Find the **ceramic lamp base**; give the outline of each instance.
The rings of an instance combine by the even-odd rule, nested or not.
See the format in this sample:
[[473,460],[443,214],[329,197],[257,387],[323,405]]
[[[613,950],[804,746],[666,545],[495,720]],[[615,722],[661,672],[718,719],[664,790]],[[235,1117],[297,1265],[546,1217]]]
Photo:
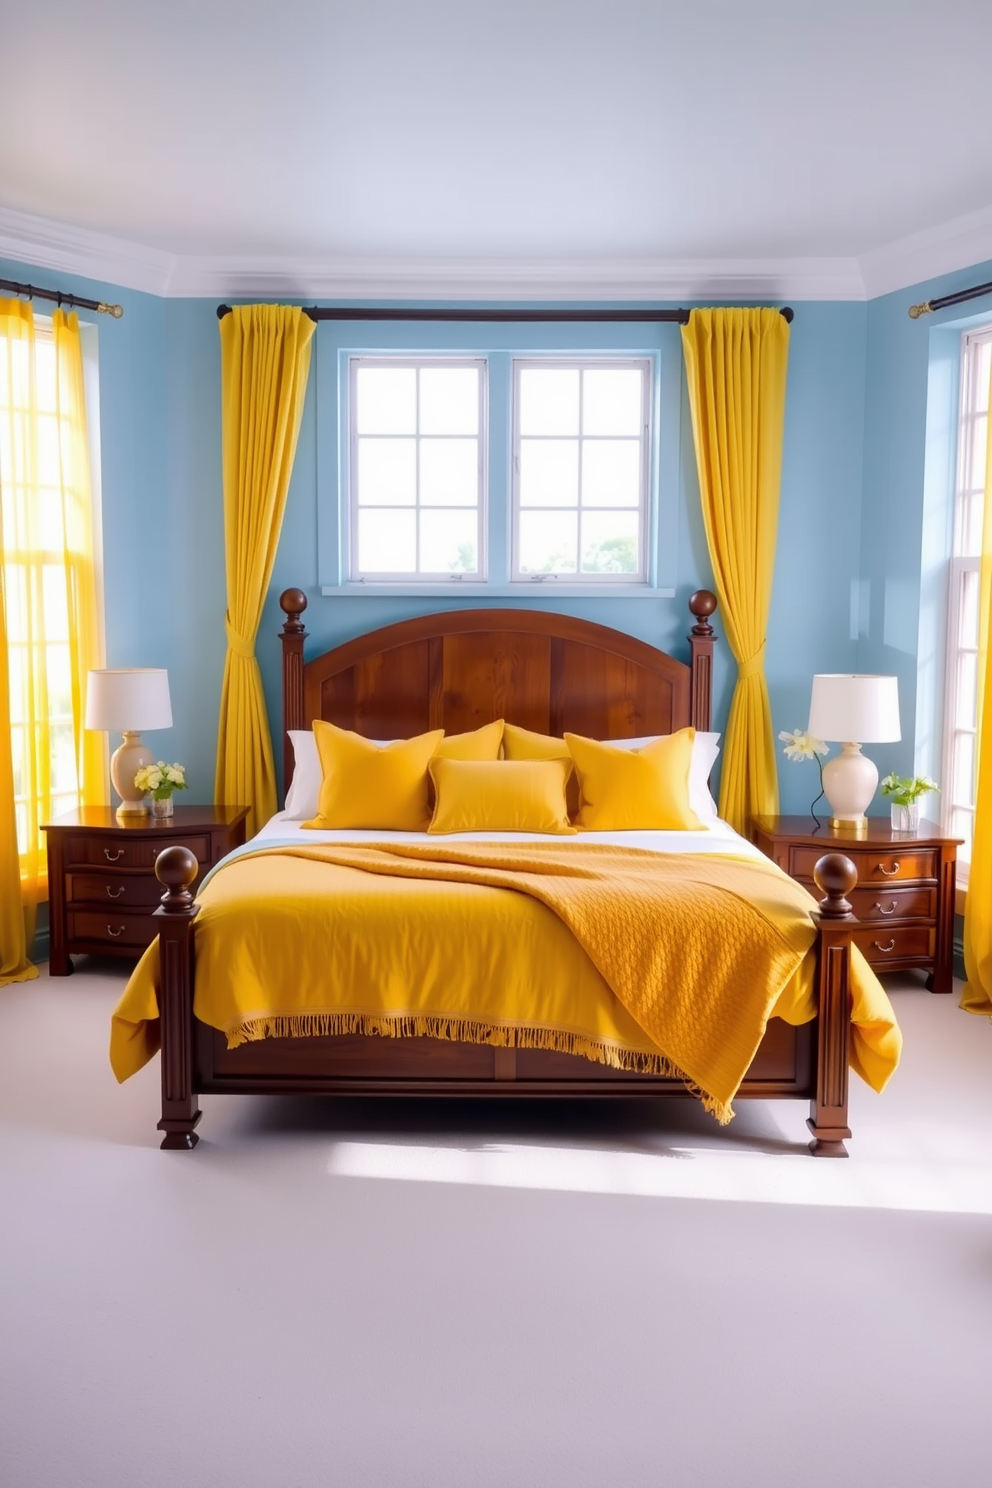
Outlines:
[[139,769],[154,763],[154,755],[142,741],[139,731],[124,731],[123,741],[111,758],[110,769],[112,783],[121,800],[117,810],[118,817],[148,815],[148,807],[145,794],[134,785],[135,776]]
[[862,755],[859,743],[844,742],[841,753],[823,765],[822,779],[823,789],[832,811],[831,828],[852,835],[864,835],[867,830],[866,811],[874,795],[878,781],[878,772],[874,762]]

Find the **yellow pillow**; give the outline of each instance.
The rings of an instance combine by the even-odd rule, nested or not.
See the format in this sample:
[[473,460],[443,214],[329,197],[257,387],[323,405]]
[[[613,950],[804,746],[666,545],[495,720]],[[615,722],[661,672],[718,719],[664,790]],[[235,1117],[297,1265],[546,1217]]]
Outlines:
[[576,825],[585,830],[631,830],[642,829],[685,830],[700,829],[702,825],[689,803],[688,778],[695,730],[690,726],[637,750],[624,750],[574,734],[565,734],[579,780],[580,804]]
[[443,736],[443,730],[435,730],[408,740],[400,740],[380,746],[352,732],[319,720],[312,725],[323,774],[316,816],[301,826],[316,829],[359,828],[405,831],[423,831],[430,817],[427,797],[428,763]]
[[567,760],[571,769],[572,760],[570,752],[564,739],[543,734],[508,723],[505,723],[503,734],[503,751],[505,760],[538,760],[561,759]]
[[437,749],[435,757],[461,760],[482,761],[494,761],[498,759],[504,728],[503,720],[501,719],[470,732],[445,736]]
[[460,761],[434,757],[429,766],[436,789],[436,803],[429,831],[433,833],[476,831],[509,831],[572,834],[576,830],[569,825],[564,787],[569,767],[564,760],[532,761]]

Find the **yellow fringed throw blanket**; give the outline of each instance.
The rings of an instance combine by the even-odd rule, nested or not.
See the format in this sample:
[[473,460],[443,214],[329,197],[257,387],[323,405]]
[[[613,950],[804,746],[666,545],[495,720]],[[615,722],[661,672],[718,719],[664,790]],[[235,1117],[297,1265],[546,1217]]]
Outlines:
[[[808,952],[815,937],[811,896],[769,861],[712,854],[669,855],[593,844],[312,845],[264,847],[229,862],[201,892],[196,932],[196,1016],[226,1033],[229,1047],[258,1038],[347,1033],[420,1035],[576,1053],[616,1067],[677,1077],[697,1092],[721,1122],[732,1117],[731,1103],[773,1014],[799,1024],[816,1014]],[[898,1061],[900,1038],[888,999],[862,957],[854,956],[854,1067],[879,1090]],[[157,947],[151,947],[133,977],[115,1013],[110,1056],[119,1079],[130,1075],[157,1049]]]

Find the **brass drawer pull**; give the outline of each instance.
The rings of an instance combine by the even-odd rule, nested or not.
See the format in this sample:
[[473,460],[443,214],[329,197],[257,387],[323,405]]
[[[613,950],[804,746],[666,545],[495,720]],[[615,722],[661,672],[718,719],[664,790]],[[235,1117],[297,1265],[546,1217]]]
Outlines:
[[873,910],[884,916],[892,915],[896,910],[898,904],[893,900],[888,909],[884,908],[880,902],[876,901],[873,906]]
[[121,926],[115,931],[108,923],[107,928],[107,933],[112,937],[116,938],[123,934],[126,926]]
[[872,941],[873,948],[883,953],[891,952],[895,947],[896,943],[895,939],[890,939],[889,943],[883,946],[877,941]]
[[900,864],[898,860],[897,860],[891,869],[887,869],[881,862],[877,864],[878,871],[887,876],[893,876],[899,873]]
[[109,848],[104,848],[105,857],[110,863],[118,860],[123,856],[124,852],[123,846],[121,847],[112,855]]
[[123,895],[125,891],[125,887],[122,885],[115,890],[112,889],[110,885],[106,885],[106,895],[112,899],[117,899]]

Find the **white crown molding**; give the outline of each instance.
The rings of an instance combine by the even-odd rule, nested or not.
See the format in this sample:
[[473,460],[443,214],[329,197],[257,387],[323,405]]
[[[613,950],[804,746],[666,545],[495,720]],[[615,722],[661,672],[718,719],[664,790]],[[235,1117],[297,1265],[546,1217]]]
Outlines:
[[244,298],[264,293],[313,300],[432,301],[638,301],[657,302],[741,299],[774,300],[863,299],[863,287],[855,260],[658,261],[642,260],[500,261],[242,258],[179,258],[169,288],[169,295]]
[[863,301],[992,259],[992,206],[873,250],[861,256],[781,259],[492,261],[298,257],[238,257],[175,255],[124,239],[0,207],[0,257],[22,265],[83,276],[103,284],[168,297],[242,299],[256,296],[312,300],[477,302],[482,301],[604,302]]
[[931,279],[992,260],[992,207],[987,207],[885,245],[861,255],[859,261],[867,298],[871,299],[895,291],[922,284]]
[[119,238],[5,208],[0,206],[0,257],[43,269],[80,275],[107,285],[141,291],[161,296],[166,296],[175,261],[173,255]]

